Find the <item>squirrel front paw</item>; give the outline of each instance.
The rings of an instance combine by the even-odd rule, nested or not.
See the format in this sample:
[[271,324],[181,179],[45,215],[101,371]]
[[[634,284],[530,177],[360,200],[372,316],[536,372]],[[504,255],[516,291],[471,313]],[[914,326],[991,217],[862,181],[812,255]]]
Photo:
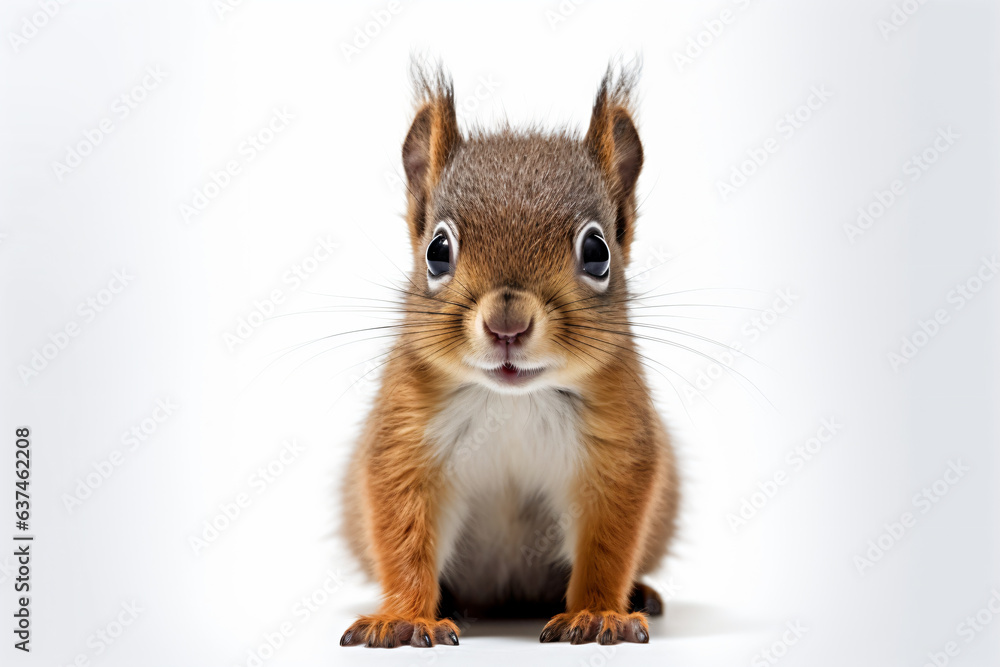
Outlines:
[[431,618],[410,618],[384,614],[360,616],[343,635],[340,642],[342,646],[353,646],[363,644],[370,647],[393,648],[408,644],[415,647],[431,647],[437,644],[450,645],[458,645],[458,627],[449,619],[436,620]]
[[545,626],[540,636],[540,642],[570,641],[573,645],[596,641],[603,645],[615,644],[619,641],[647,643],[649,639],[648,623],[644,614],[636,612],[625,614],[608,611],[592,611],[585,610],[577,612],[567,612],[555,615]]

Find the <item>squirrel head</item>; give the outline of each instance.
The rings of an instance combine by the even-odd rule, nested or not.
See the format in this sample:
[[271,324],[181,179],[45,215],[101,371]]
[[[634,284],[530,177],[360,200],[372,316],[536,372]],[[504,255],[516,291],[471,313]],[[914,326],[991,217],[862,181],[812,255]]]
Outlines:
[[631,348],[628,332],[625,274],[636,216],[636,182],[643,163],[643,150],[633,119],[633,92],[638,68],[609,67],[597,92],[588,129],[583,137],[568,131],[477,130],[464,134],[458,127],[452,82],[440,69],[430,74],[415,65],[416,114],[401,150],[408,188],[407,218],[414,260],[406,307],[410,330],[402,339],[419,361],[461,382],[476,382],[506,393],[526,393],[546,386],[574,389],[610,364],[627,362]]

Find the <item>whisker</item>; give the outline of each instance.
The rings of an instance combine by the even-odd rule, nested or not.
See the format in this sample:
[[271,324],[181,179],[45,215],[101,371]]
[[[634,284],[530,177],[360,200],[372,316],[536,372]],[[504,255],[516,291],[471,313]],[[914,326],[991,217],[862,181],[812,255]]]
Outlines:
[[[638,377],[626,366],[625,369],[628,373],[633,381],[640,390],[640,391],[644,391],[644,386]],[[595,373],[599,373],[598,369],[594,368],[593,365],[586,361],[587,357],[576,354],[572,355],[587,364]],[[582,353],[586,352],[579,347],[568,337],[564,339],[566,343],[570,344],[574,349],[578,350]],[[562,346],[559,340],[558,335],[552,339]]]
[[[463,283],[453,273],[452,280],[462,287],[465,293],[458,293],[468,299],[471,303],[476,304],[478,303],[475,297],[470,289]],[[449,283],[446,288],[452,289],[457,292]]]
[[[417,323],[399,323],[399,324],[370,327],[331,334],[283,348],[271,353],[279,355],[264,366],[251,380],[247,386],[249,387],[255,382],[268,370],[275,364],[288,355],[304,347],[318,343],[322,341],[341,336],[390,329],[397,329],[404,326],[417,326]],[[433,327],[447,326],[451,326],[453,323],[436,323],[429,325]],[[391,334],[384,336],[373,337],[373,338],[390,337],[398,334]],[[356,343],[365,341],[352,341]]]
[[[613,324],[657,329],[690,337],[710,343],[729,350],[763,366],[761,362],[739,349],[707,337],[680,329],[665,326],[614,321],[608,320],[606,324]],[[618,335],[623,335],[656,342],[673,343],[667,339],[663,339],[653,336],[631,332],[595,327],[573,323],[572,325]]]
[[425,311],[376,307],[362,308],[332,307],[321,309],[316,309],[305,311],[298,311],[271,316],[267,319],[272,319],[297,315],[314,314],[333,314],[346,313],[369,314],[396,314],[400,315],[413,314],[461,318],[462,314],[433,311]]
[[[668,383],[677,395],[689,418],[691,417],[682,398],[670,379],[658,369],[650,365],[647,361],[657,364],[676,375],[689,385],[711,405],[715,408],[714,404],[692,383],[681,373],[663,363],[631,350],[639,357],[638,361],[645,367],[661,375]],[[608,355],[613,354],[610,351],[585,342],[576,338],[573,339],[578,342],[598,350]],[[574,334],[570,332],[564,331],[564,336],[583,336],[583,334]],[[599,339],[588,337],[598,342],[608,343]],[[624,349],[628,349],[621,346],[615,346]]]
[[[323,350],[311,356],[299,364],[287,374],[283,381],[285,381],[300,368],[307,363],[323,355],[345,346],[379,338],[393,337],[397,334],[387,334],[387,335],[371,337],[362,341],[350,341]],[[455,331],[460,330],[460,328],[451,329],[431,334],[425,338],[433,338],[452,334]]]
[[[432,302],[443,303],[456,306],[467,310],[471,310],[470,306],[456,302],[431,296],[421,293],[418,291],[410,291],[397,286],[389,286],[381,285],[381,287],[390,289],[399,293],[408,295],[412,297],[421,298]],[[372,284],[379,285],[373,282]]]
[[[778,410],[757,385],[738,370],[720,362],[716,359],[695,348],[674,341],[660,340],[659,342],[693,353],[710,361],[711,363],[720,365],[726,372],[737,375],[752,386],[757,393],[765,400],[772,409]],[[648,357],[628,348],[606,341],[601,341],[632,352],[650,360],[655,361]],[[612,332],[621,335],[628,336],[628,334],[617,332]],[[576,334],[582,336],[585,334]]]

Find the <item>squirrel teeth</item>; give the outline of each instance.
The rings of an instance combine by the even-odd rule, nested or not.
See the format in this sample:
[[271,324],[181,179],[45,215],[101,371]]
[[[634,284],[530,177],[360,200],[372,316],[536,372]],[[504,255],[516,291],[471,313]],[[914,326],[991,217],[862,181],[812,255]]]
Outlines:
[[509,362],[505,362],[491,371],[495,376],[509,382],[514,381],[526,380],[535,376],[542,372],[542,368],[534,369],[527,369],[521,368]]

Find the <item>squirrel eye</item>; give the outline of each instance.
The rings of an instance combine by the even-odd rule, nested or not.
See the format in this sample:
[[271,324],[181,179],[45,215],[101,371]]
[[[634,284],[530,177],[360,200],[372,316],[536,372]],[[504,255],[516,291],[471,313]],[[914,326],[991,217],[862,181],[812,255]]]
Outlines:
[[608,276],[610,264],[610,252],[606,243],[602,237],[596,233],[591,233],[584,239],[582,247],[582,256],[583,270],[588,274],[597,278],[605,278]]
[[447,235],[443,233],[438,233],[427,246],[426,255],[426,261],[429,272],[431,276],[438,276],[449,271],[451,264],[451,256],[449,239]]

